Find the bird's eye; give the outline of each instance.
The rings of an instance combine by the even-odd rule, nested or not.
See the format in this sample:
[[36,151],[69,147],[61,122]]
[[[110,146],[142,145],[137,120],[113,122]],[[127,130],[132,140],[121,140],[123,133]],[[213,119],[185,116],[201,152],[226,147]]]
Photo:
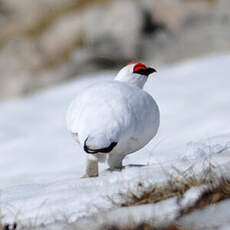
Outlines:
[[133,71],[135,73],[140,73],[146,70],[147,68],[144,64],[140,63],[138,63],[134,66]]

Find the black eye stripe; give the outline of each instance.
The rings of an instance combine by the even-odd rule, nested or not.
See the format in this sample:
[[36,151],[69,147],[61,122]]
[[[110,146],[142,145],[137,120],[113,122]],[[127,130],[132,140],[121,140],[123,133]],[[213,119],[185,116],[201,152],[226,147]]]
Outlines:
[[143,75],[146,75],[146,69],[138,69],[140,70],[133,72],[135,73]]

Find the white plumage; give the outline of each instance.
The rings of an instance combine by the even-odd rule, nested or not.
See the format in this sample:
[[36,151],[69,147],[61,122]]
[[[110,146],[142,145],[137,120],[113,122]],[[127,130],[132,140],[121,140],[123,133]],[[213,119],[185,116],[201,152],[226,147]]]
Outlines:
[[82,94],[77,96],[70,106],[67,113],[67,125],[68,129],[88,154],[88,159],[86,171],[86,176],[98,176],[98,161],[102,162],[107,159],[111,169],[122,168],[122,161],[125,156],[138,150],[145,146],[156,134],[159,127],[159,110],[157,105],[152,96],[142,89],[143,86],[146,81],[149,74],[156,71],[152,68],[148,68],[144,65],[140,63],[133,63],[124,67],[118,74],[114,80],[102,82],[89,86]]

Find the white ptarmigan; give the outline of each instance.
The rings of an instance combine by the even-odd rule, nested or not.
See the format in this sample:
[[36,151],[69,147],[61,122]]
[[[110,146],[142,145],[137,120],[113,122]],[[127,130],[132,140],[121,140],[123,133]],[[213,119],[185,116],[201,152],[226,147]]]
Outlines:
[[77,141],[88,155],[87,160],[86,173],[85,177],[91,177],[98,176],[98,162],[103,162],[107,159],[111,170],[122,167],[122,161],[125,156],[138,150],[145,146],[156,134],[159,128],[160,116],[158,106],[150,94],[142,89],[149,75],[157,71],[155,69],[148,67],[141,63],[130,63],[119,71],[114,80],[97,83],[90,86],[81,94],[77,96],[70,106],[67,113],[67,127]]

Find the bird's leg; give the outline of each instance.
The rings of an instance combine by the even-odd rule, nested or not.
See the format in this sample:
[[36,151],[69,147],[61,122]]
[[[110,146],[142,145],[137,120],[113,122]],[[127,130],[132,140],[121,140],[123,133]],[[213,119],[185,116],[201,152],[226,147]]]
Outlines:
[[109,153],[108,163],[111,170],[118,169],[122,169],[122,160],[123,160],[125,156],[123,155],[118,154],[114,153],[110,154]]
[[98,175],[98,160],[96,156],[92,155],[88,155],[87,161],[86,174],[87,175],[83,176],[83,178],[92,177],[97,177]]
[[98,153],[94,155],[97,157],[99,163],[100,162],[102,163],[106,161],[107,155],[108,154],[102,153]]

